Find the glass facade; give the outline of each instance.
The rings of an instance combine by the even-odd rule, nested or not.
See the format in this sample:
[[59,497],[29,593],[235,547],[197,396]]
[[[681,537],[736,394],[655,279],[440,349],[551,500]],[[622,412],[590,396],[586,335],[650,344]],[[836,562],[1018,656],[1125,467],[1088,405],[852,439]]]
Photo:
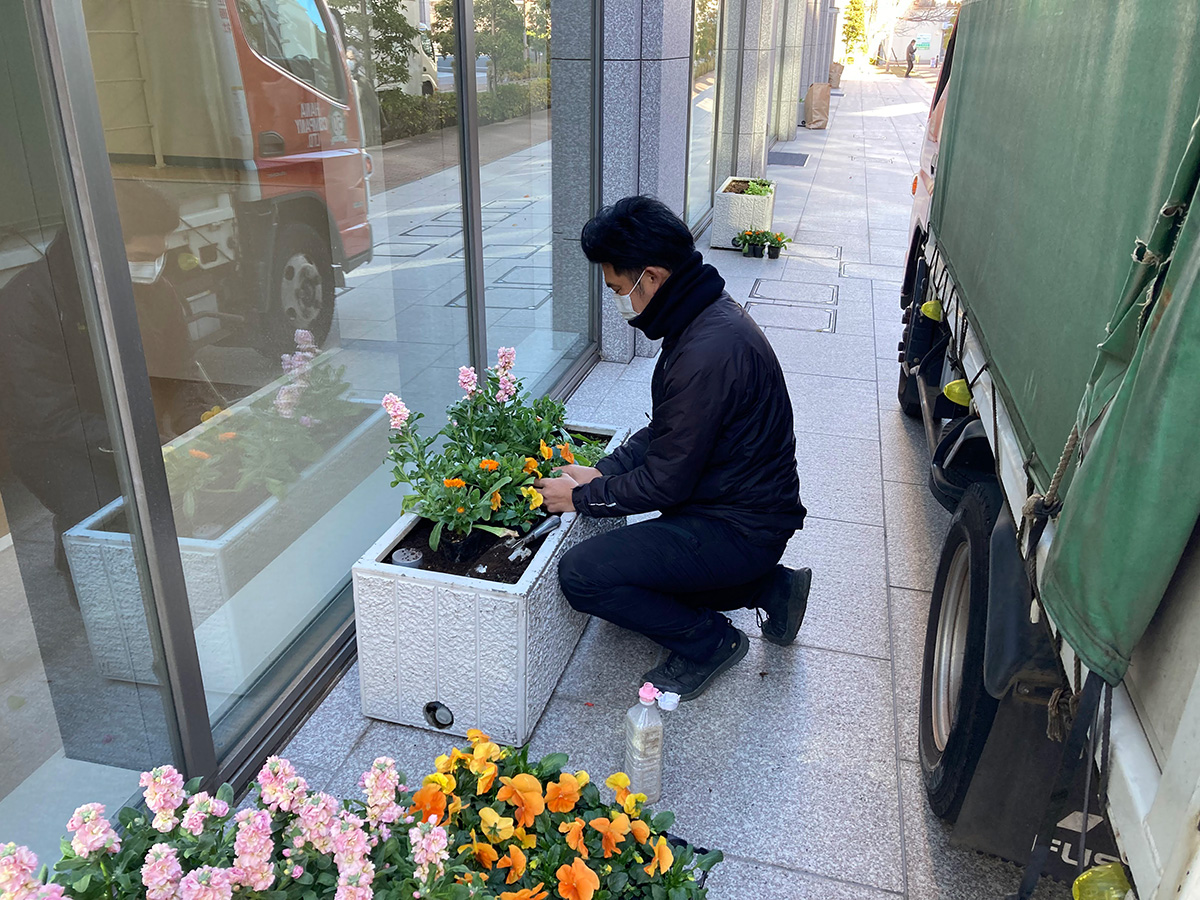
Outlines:
[[685,217],[689,227],[697,228],[712,209],[714,145],[717,110],[717,93],[718,25],[720,18],[720,0],[694,0],[689,124],[688,173],[686,188]]
[[[116,807],[135,792],[138,771],[180,755],[196,734],[173,724],[181,702],[169,693],[183,663],[162,651],[157,615],[168,608],[198,660],[198,705],[207,729],[199,738],[220,765],[246,750],[314,669],[315,656],[350,636],[349,568],[398,515],[401,497],[381,464],[389,425],[378,399],[389,390],[434,419],[459,395],[458,367],[489,365],[500,346],[517,348],[517,373],[535,393],[551,391],[595,343],[592,277],[577,245],[577,214],[590,204],[590,156],[569,151],[590,144],[591,110],[585,101],[566,124],[552,121],[551,96],[591,97],[591,64],[555,65],[549,0],[411,0],[393,5],[355,0],[82,0],[82,19],[72,21],[89,54],[56,63],[90,78],[100,126],[78,136],[101,160],[130,281],[93,295],[75,274],[99,271],[95,249],[71,238],[74,169],[49,150],[72,123],[58,124],[54,47],[46,44],[36,1],[1,0],[6,22],[0,96],[5,122],[0,195],[0,355],[10,372],[0,430],[0,600],[11,627],[0,640],[0,839],[27,843],[50,860],[70,811],[91,799]],[[126,310],[144,379],[107,381],[96,310]],[[143,389],[154,455],[121,479],[120,397]],[[156,578],[138,513],[158,503],[183,576]],[[139,484],[166,484],[161,499]]]

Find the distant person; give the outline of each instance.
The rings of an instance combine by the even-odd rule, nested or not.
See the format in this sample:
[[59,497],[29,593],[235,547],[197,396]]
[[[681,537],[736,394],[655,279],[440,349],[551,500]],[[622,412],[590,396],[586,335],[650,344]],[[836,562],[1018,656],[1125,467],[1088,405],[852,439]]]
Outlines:
[[687,700],[698,697],[715,678],[746,656],[749,640],[721,611],[758,608],[763,638],[784,646],[794,641],[806,608],[812,572],[778,564],[791,537],[802,526],[806,512],[800,500],[792,406],[783,373],[770,344],[750,315],[728,294],[718,270],[704,262],[685,223],[659,200],[632,196],[602,210],[582,229],[582,249],[590,261],[600,265],[621,315],[652,340],[664,341],[652,380],[652,421],[594,467],[570,465],[537,482],[550,512],[576,511],[587,517],[618,517],[661,510],[661,517],[609,531],[578,544],[562,557],[558,578],[572,607],[643,634],[670,651],[665,661],[642,678]]
[[876,59],[875,64],[878,66],[883,66],[887,64],[885,41],[881,40],[877,48]]
[[907,65],[906,78],[910,76],[915,64],[916,58],[916,42],[914,38],[909,44],[906,51],[906,57]]

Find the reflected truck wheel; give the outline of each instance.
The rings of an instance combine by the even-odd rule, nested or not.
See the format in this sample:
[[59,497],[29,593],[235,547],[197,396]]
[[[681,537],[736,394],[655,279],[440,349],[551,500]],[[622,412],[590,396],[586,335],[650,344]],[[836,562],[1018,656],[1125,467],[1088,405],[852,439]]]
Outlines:
[[283,352],[295,349],[294,331],[301,328],[310,331],[318,345],[323,345],[329,333],[333,319],[335,291],[329,242],[310,226],[302,224],[289,224],[282,228],[277,239],[271,279],[270,303],[266,315],[266,336],[272,351]]

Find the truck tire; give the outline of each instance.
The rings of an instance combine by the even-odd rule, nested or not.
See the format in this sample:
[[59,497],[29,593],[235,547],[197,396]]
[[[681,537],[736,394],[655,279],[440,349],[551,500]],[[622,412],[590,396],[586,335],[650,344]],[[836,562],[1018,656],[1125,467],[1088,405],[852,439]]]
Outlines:
[[[907,348],[911,346],[913,328],[920,313],[920,306],[924,299],[928,278],[928,263],[921,257],[917,262],[915,269],[912,299],[909,305],[909,321],[904,330],[905,358],[906,362],[911,359]],[[899,403],[902,410],[908,417],[920,419],[922,415],[917,382],[902,363],[900,370],[897,393]]]
[[312,333],[317,344],[322,345],[328,336],[333,321],[335,286],[329,242],[317,230],[307,224],[293,223],[282,227],[278,235],[271,274],[270,304],[266,313],[265,334],[273,350],[280,352],[296,349],[294,336],[296,329],[306,329]]
[[935,814],[951,823],[957,818],[996,713],[997,703],[986,691],[983,678],[983,666],[988,597],[990,538],[1004,501],[995,483],[976,483],[966,491],[952,519],[942,551],[930,605],[923,664],[919,724],[919,757],[929,804]]

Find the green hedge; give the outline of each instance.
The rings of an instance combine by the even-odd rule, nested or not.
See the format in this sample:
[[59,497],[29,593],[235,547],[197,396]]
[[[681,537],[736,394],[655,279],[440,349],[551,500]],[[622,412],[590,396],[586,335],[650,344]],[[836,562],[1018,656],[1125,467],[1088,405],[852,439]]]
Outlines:
[[[399,90],[379,91],[383,140],[390,141],[410,137],[457,125],[457,98],[455,92],[438,92],[431,96],[407,94]],[[516,118],[550,107],[550,79],[534,79],[526,82],[501,84],[478,95],[478,119],[482,126]]]

